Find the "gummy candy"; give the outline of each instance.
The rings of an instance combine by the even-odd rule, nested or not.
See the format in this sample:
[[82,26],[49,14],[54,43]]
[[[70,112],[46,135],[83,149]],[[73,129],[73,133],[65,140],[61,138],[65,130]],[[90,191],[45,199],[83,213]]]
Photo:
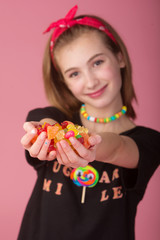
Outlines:
[[53,125],[55,126],[48,126],[47,129],[48,139],[54,139],[56,136],[59,130],[59,126]]
[[83,137],[84,141],[83,145],[88,149],[90,146],[89,142],[88,141],[89,135],[87,133],[83,132],[81,132],[81,136]]
[[54,140],[52,139],[48,149],[48,152],[55,151],[56,149],[54,145]]
[[[81,144],[84,144],[84,138],[82,137],[77,139]],[[89,144],[89,146],[90,146],[90,145]]]
[[61,124],[61,125],[64,130],[66,128],[68,124],[72,124],[73,126],[73,123],[69,121],[63,121]]
[[59,141],[65,138],[65,131],[63,130],[59,130],[56,136],[57,141]]
[[37,134],[31,141],[31,143],[34,143],[39,135],[40,135],[40,133],[45,131],[47,134],[47,138],[51,140],[48,150],[48,152],[55,150],[56,150],[56,143],[62,140],[66,140],[69,144],[74,149],[72,146],[70,141],[69,140],[70,137],[74,137],[82,144],[87,148],[91,147],[88,141],[89,136],[88,133],[88,129],[83,126],[75,125],[71,122],[69,121],[65,121],[60,124],[58,123],[51,125],[49,123],[45,123],[42,125],[38,125],[37,130]]

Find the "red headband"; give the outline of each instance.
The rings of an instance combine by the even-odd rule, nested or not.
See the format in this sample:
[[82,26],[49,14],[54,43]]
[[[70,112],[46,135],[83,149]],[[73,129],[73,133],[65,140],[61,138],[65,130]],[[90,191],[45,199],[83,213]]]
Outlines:
[[116,41],[114,37],[102,22],[97,19],[90,17],[86,17],[79,19],[74,19],[74,17],[77,11],[78,7],[76,4],[70,11],[69,11],[65,17],[66,18],[61,19],[56,22],[51,23],[50,26],[43,32],[45,33],[49,32],[51,29],[55,28],[55,29],[52,35],[50,45],[50,50],[53,63],[54,63],[53,58],[54,60],[53,54],[53,50],[54,44],[57,38],[65,31],[73,26],[77,24],[90,26],[98,29],[104,32],[116,43]]

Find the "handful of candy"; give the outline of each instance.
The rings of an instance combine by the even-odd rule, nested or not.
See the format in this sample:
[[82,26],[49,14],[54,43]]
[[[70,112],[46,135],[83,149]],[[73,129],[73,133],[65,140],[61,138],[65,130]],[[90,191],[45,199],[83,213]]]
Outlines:
[[69,121],[65,121],[60,124],[58,123],[51,125],[49,123],[45,123],[42,125],[38,125],[37,128],[37,134],[31,141],[31,143],[34,143],[41,132],[46,132],[47,134],[47,138],[51,140],[51,142],[48,149],[48,152],[55,150],[56,150],[56,143],[62,140],[66,140],[71,146],[71,142],[69,140],[70,137],[74,137],[82,144],[87,148],[91,147],[88,141],[89,136],[88,133],[88,129],[83,126],[75,125],[71,122]]

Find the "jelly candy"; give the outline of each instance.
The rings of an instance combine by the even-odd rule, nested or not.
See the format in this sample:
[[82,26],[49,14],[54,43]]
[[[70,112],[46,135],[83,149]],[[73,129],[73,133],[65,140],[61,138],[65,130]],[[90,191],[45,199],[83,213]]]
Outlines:
[[67,133],[65,134],[65,138],[68,139],[71,137],[74,137],[75,135],[74,131],[72,130],[71,130],[67,131]]
[[59,141],[65,138],[65,131],[62,129],[61,131],[60,129],[56,135],[57,142],[58,141]]
[[61,124],[61,125],[64,130],[66,128],[68,124],[72,124],[73,126],[73,123],[69,121],[63,121]]
[[65,139],[69,144],[75,150],[72,146],[70,141],[69,140],[70,137],[74,137],[82,144],[87,148],[91,147],[88,141],[89,136],[88,133],[88,129],[83,126],[75,125],[71,122],[69,121],[65,121],[60,124],[58,123],[51,125],[49,123],[45,123],[42,125],[38,125],[37,128],[37,134],[31,141],[32,145],[36,140],[37,138],[42,132],[46,132],[47,134],[47,138],[51,140],[48,150],[48,152],[57,150],[56,149],[56,144],[57,142],[62,140]]
[[53,126],[48,126],[47,129],[48,139],[54,139],[56,136],[59,130],[59,126],[55,125]]
[[84,145],[84,138],[82,137],[77,139],[80,143]]
[[54,140],[52,139],[48,149],[48,152],[55,151],[56,149],[54,146]]
[[89,135],[84,132],[81,132],[81,136],[83,137],[84,141],[83,145],[88,149],[90,146],[89,142],[88,141]]

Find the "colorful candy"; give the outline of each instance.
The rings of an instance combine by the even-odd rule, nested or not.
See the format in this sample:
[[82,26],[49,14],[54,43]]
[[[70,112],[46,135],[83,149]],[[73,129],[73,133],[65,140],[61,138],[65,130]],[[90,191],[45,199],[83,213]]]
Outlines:
[[48,126],[47,129],[48,139],[54,139],[56,136],[59,130],[59,126],[53,125],[55,126]]
[[96,169],[89,165],[85,166],[87,167],[81,167],[73,169],[71,173],[70,177],[77,186],[81,186],[83,187],[81,203],[84,203],[85,197],[86,187],[94,187],[97,183],[99,179],[99,175]]
[[69,140],[70,137],[74,137],[82,144],[87,148],[91,147],[88,141],[89,136],[88,133],[88,129],[82,126],[76,125],[69,121],[65,121],[60,124],[58,123],[51,125],[47,123],[42,124],[44,125],[39,125],[37,128],[37,134],[31,141],[31,143],[34,143],[41,132],[45,131],[47,134],[47,138],[51,140],[51,142],[48,151],[49,152],[53,150],[56,150],[56,143],[62,140],[66,140],[71,146],[71,142]]
[[64,137],[67,139],[71,138],[69,137],[74,137],[75,135],[74,131],[70,130],[68,131],[67,132]]

